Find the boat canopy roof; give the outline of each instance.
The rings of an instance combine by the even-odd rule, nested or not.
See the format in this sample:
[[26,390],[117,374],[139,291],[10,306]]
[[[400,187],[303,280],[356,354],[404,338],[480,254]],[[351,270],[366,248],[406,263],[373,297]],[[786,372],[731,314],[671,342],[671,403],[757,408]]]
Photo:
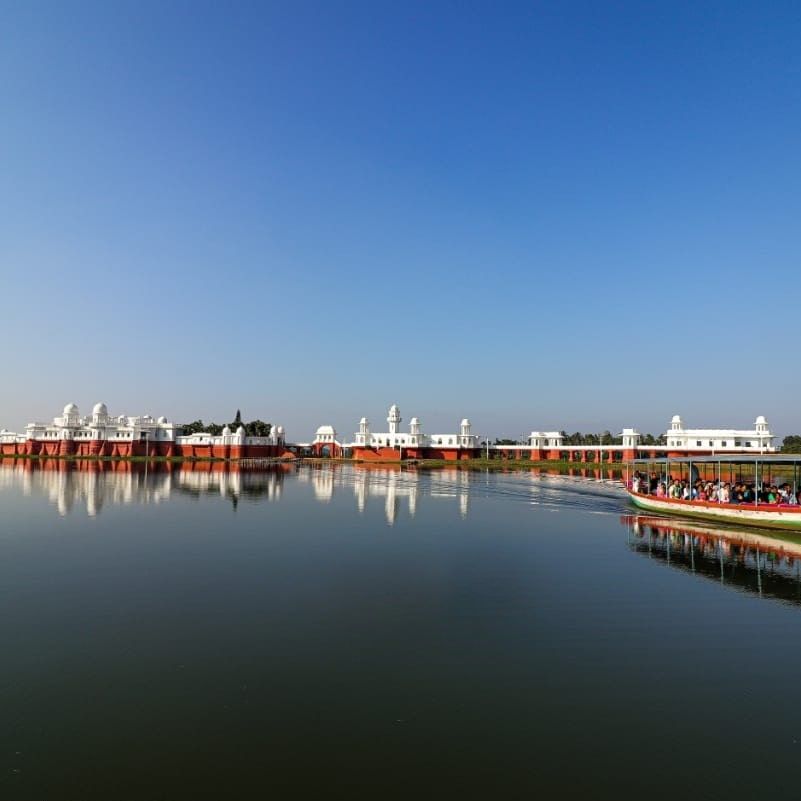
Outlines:
[[797,454],[732,454],[666,457],[662,456],[653,458],[638,458],[627,463],[636,465],[661,464],[683,462],[718,464],[718,463],[735,464],[801,464],[801,453]]

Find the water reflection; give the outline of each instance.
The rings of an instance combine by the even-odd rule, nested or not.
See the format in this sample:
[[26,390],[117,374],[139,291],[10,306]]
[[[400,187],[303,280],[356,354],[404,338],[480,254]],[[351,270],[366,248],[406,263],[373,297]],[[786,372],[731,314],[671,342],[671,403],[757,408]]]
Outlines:
[[[43,495],[62,517],[81,509],[90,517],[98,516],[105,507],[126,504],[159,504],[173,497],[220,497],[236,508],[242,499],[271,502],[281,500],[287,475],[291,473],[319,504],[330,504],[336,496],[352,502],[360,515],[373,505],[382,511],[387,524],[392,526],[404,511],[413,520],[426,500],[442,500],[454,503],[462,520],[468,517],[472,497],[494,497],[513,504],[521,502],[563,510],[619,515],[627,506],[617,483],[602,476],[572,476],[564,471],[534,469],[485,473],[455,468],[422,470],[395,465],[283,464],[244,469],[221,462],[156,463],[108,462],[94,460],[0,459],[0,491],[15,491],[25,496]],[[782,534],[733,529],[651,515],[625,514],[620,518],[627,531],[627,545],[633,552],[740,590],[801,605],[801,541]]]
[[468,516],[470,476],[466,471],[446,468],[424,472],[403,468],[399,465],[382,465],[378,466],[366,464],[345,465],[333,464],[309,464],[299,471],[298,480],[311,483],[316,500],[329,503],[337,491],[353,494],[358,512],[363,514],[371,499],[382,501],[386,522],[393,525],[404,502],[410,517],[415,517],[421,496],[457,500],[460,515],[463,519]]
[[131,504],[155,504],[169,499],[173,494],[199,496],[216,495],[228,499],[235,508],[242,498],[273,501],[281,498],[285,476],[289,473],[296,474],[300,484],[309,484],[317,502],[329,503],[338,491],[352,495],[359,513],[363,513],[373,498],[382,502],[386,523],[393,525],[404,502],[411,518],[415,516],[421,496],[456,500],[462,519],[468,515],[470,474],[457,469],[445,469],[423,473],[394,466],[319,464],[296,465],[284,463],[241,469],[235,464],[219,462],[152,463],[148,464],[120,461],[42,459],[0,459],[0,489],[16,489],[26,496],[34,494],[44,495],[63,517],[76,509],[85,509],[87,516],[95,517],[108,505]]
[[762,533],[714,527],[699,523],[680,521],[657,516],[630,514],[620,518],[628,533],[627,542],[631,550],[648,558],[658,560],[671,567],[713,580],[738,590],[801,605],[801,543],[794,538],[767,532]]
[[172,463],[156,462],[148,464],[118,461],[41,459],[0,459],[0,490],[17,489],[25,496],[44,495],[63,517],[77,508],[84,508],[88,516],[95,517],[108,505],[133,504],[157,504],[170,498],[173,493],[198,497],[204,495],[218,495],[229,500],[235,508],[242,497],[276,500],[281,497],[284,476],[295,469],[293,465],[279,464],[257,469],[239,470],[236,466],[217,462]]

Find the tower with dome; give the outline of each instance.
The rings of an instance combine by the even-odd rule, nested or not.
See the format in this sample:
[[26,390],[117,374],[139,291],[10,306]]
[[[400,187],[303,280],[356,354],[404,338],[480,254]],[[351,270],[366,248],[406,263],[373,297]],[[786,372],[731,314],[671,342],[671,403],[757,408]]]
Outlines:
[[472,458],[480,455],[481,447],[478,435],[472,433],[472,426],[468,418],[462,419],[457,432],[440,434],[424,434],[421,419],[414,415],[409,422],[409,432],[404,432],[401,428],[402,418],[399,406],[393,403],[388,410],[387,421],[388,430],[384,432],[373,432],[366,417],[361,418],[358,431],[354,436],[352,450],[354,458],[367,460],[374,459],[401,458],[413,459],[417,458],[438,459],[453,461]]

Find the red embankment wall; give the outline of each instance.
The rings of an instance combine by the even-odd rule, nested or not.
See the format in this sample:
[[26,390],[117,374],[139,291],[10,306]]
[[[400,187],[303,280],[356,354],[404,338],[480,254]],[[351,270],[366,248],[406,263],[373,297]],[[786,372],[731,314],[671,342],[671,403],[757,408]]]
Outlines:
[[388,461],[400,460],[400,451],[387,447],[381,447],[376,449],[368,448],[353,448],[353,454],[355,459],[360,459],[366,461]]
[[[421,448],[403,448],[402,454],[404,459],[433,459],[449,461],[467,460],[481,456],[481,448],[469,449],[430,447]],[[387,447],[372,448],[354,447],[353,452],[354,459],[366,461],[400,461],[401,453],[399,449]]]

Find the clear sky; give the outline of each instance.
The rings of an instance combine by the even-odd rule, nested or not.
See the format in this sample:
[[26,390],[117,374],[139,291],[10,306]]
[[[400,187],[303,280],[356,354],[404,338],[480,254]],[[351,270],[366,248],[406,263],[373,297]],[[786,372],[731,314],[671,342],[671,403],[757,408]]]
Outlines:
[[0,30],[0,294],[3,334],[0,427],[18,430],[30,419],[50,419],[70,400],[86,411],[101,398],[113,412],[166,414],[172,419],[231,419],[235,411],[286,425],[289,440],[307,440],[322,422],[350,434],[365,413],[379,430],[391,402],[422,419],[425,431],[451,430],[467,415],[477,431],[510,437],[534,429],[663,431],[674,412],[694,426],[744,426],[763,413],[778,433],[801,431],[801,371],[796,350],[801,289],[801,5],[795,2],[527,3],[193,3],[3,3]]

